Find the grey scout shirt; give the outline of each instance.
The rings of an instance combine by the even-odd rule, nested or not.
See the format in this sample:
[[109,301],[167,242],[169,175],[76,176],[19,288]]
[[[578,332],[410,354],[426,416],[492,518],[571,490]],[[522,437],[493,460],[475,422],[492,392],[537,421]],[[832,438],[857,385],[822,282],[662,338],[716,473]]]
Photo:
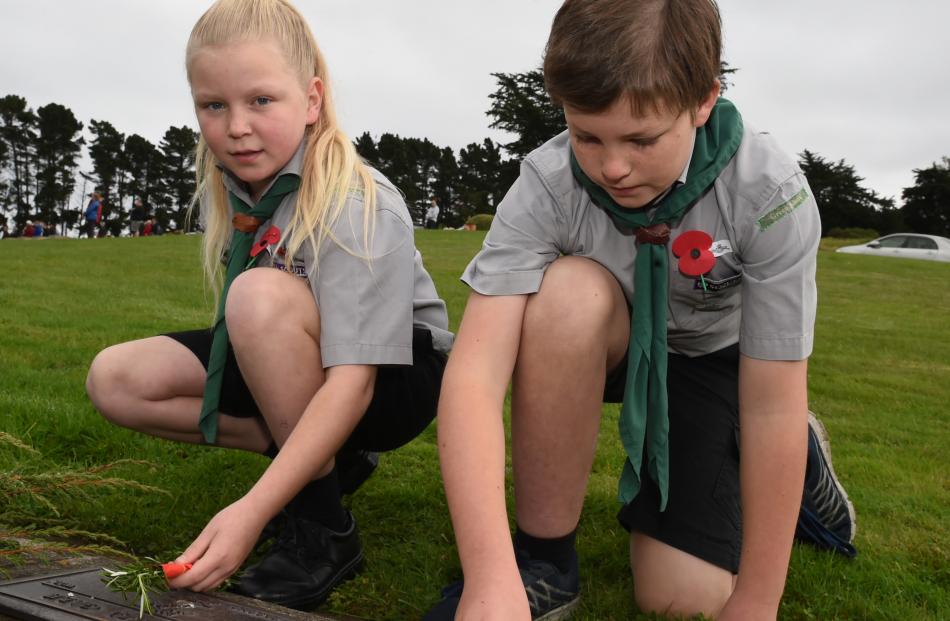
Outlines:
[[[413,326],[429,329],[436,351],[449,352],[454,336],[449,332],[446,305],[440,298],[415,246],[411,219],[401,195],[382,174],[371,169],[376,185],[375,231],[369,243],[369,253],[364,245],[362,193],[350,193],[340,215],[320,248],[319,260],[315,264],[309,242],[305,241],[295,255],[292,267],[287,265],[283,248],[270,247],[259,260],[258,267],[276,267],[308,280],[319,310],[321,322],[320,346],[323,367],[347,364],[412,365]],[[291,218],[297,197],[297,191],[284,197],[271,219],[261,225],[255,238],[255,244],[272,225],[284,232]],[[225,170],[224,179],[227,189],[249,204],[253,204],[244,183]],[[302,146],[280,173],[300,173],[304,151]]]
[[[811,355],[816,307],[815,267],[820,230],[818,207],[797,164],[781,150],[770,135],[746,127],[739,150],[701,200],[672,226],[669,260],[668,350],[693,357],[713,352],[738,342],[743,355],[768,360],[801,360]],[[616,225],[606,211],[596,206],[572,175],[569,163],[569,135],[565,131],[531,153],[522,164],[520,176],[500,204],[481,251],[469,264],[461,279],[476,291],[490,296],[537,293],[546,267],[561,255],[588,257],[605,266],[619,282],[629,305],[633,295],[633,273],[637,247],[634,232]],[[711,272],[705,276],[706,290],[699,279],[682,275],[671,248],[679,233],[697,229],[711,235],[718,258]]]

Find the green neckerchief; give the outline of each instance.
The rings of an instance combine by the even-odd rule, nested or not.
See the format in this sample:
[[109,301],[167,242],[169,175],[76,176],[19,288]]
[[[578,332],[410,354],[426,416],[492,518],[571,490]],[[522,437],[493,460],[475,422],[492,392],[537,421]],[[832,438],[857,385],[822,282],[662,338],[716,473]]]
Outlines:
[[236,196],[233,192],[229,192],[229,201],[236,216],[241,215],[250,216],[259,220],[252,230],[243,230],[235,228],[232,235],[225,277],[213,331],[213,338],[209,359],[207,376],[199,422],[199,428],[206,442],[212,444],[216,441],[218,412],[223,375],[229,342],[226,324],[224,320],[224,312],[228,291],[231,284],[238,275],[255,264],[260,255],[249,261],[249,255],[252,248],[257,226],[272,217],[285,195],[298,190],[300,180],[298,175],[290,173],[278,177],[258,203],[252,207]]
[[[665,245],[649,243],[638,246],[634,269],[634,295],[625,394],[619,423],[620,433],[627,455],[619,487],[619,498],[624,504],[629,503],[640,491],[643,451],[646,443],[649,474],[660,490],[660,511],[665,510],[668,498],[669,470],[668,444],[667,355],[668,256]],[[732,103],[720,97],[707,122],[698,129],[685,183],[673,189],[655,205],[652,217],[648,215],[648,209],[635,210],[618,206],[605,190],[591,181],[581,169],[571,151],[571,171],[596,204],[607,211],[616,222],[627,227],[638,228],[677,221],[703,196],[735,154],[742,139],[743,129],[741,117]]]

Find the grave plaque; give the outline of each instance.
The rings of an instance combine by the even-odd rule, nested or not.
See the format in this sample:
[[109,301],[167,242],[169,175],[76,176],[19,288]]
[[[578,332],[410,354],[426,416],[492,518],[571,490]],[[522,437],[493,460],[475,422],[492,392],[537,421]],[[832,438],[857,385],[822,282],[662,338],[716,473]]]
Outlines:
[[[69,621],[82,620],[105,621],[137,621],[139,617],[139,600],[136,594],[123,595],[107,589],[100,579],[100,572],[98,568],[0,582],[0,618],[48,621]],[[158,620],[255,621],[334,621],[331,617],[297,612],[228,594],[206,594],[187,591],[170,591],[151,595],[154,614],[145,614],[142,619],[152,621]]]

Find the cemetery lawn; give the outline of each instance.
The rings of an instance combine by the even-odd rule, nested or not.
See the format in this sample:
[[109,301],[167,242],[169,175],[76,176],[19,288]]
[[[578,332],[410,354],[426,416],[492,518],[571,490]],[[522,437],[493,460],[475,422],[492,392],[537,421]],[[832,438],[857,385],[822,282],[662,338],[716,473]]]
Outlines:
[[[819,257],[819,307],[815,349],[809,365],[811,409],[818,413],[831,434],[836,471],[856,505],[858,559],[850,560],[796,546],[779,619],[950,619],[950,264],[832,253],[837,242],[825,239]],[[62,502],[57,508],[86,530],[106,532],[124,541],[131,552],[170,560],[194,538],[212,515],[247,491],[268,462],[260,456],[161,441],[109,425],[93,410],[82,387],[89,362],[100,349],[117,342],[208,325],[213,311],[199,268],[199,236],[168,236],[151,238],[80,240],[0,240],[0,303],[0,430],[17,436],[43,453],[38,457],[0,446],[0,473],[32,461],[50,470],[94,465],[125,458],[148,460],[151,466],[122,466],[122,475],[169,490],[169,495],[124,491],[95,496],[99,500]],[[434,424],[409,446],[382,457],[378,471],[348,503],[358,519],[367,560],[364,572],[335,593],[324,609],[371,619],[417,620],[438,597],[440,586],[461,576],[440,478]],[[578,535],[583,599],[576,620],[645,619],[632,603],[626,532],[616,523],[616,484],[624,457],[616,432],[618,406],[605,406],[600,442]],[[479,246],[484,234],[452,231],[417,231],[417,243],[447,305],[454,330],[461,315],[468,290],[457,278]]]

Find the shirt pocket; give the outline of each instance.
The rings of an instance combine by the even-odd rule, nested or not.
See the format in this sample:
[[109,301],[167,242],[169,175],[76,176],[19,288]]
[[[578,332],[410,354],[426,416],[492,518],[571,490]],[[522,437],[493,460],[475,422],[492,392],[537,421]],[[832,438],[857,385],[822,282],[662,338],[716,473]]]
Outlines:
[[714,324],[722,317],[739,309],[742,275],[741,270],[720,258],[712,270],[702,278],[686,276],[674,268],[670,275],[670,311],[674,324],[683,329],[702,330]]

